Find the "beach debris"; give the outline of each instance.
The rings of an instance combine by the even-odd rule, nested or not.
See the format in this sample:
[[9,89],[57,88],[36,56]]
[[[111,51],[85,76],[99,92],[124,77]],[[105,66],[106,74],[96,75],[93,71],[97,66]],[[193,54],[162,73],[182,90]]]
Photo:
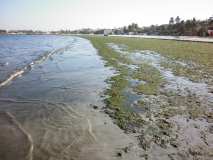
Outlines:
[[117,152],[117,157],[122,157],[122,152],[118,151],[120,152]]
[[93,109],[98,109],[99,107],[97,105],[93,105]]

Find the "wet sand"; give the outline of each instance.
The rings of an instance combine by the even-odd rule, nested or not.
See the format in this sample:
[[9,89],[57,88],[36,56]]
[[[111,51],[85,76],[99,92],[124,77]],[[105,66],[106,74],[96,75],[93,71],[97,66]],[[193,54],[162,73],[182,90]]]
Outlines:
[[[17,101],[18,102],[7,102],[6,108],[14,109],[18,108],[26,113],[26,118],[22,120],[23,114],[21,111],[14,113],[23,126],[32,137],[34,141],[33,146],[34,146],[33,159],[38,160],[43,159],[60,160],[64,159],[83,160],[111,160],[120,158],[128,160],[132,158],[138,160],[141,153],[136,141],[135,137],[126,134],[115,125],[112,121],[105,113],[101,113],[100,110],[94,110],[92,106],[85,106],[85,104],[76,104],[76,106],[71,106],[63,104],[52,105],[47,103],[25,102],[24,105]],[[129,146],[129,150],[125,153],[124,149]],[[35,108],[32,113],[31,107]]]

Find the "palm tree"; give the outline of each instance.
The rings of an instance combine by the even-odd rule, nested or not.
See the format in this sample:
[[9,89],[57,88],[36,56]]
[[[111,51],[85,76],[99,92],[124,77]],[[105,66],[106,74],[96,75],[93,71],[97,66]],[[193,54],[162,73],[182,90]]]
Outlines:
[[175,20],[176,23],[180,23],[180,17],[178,15]]
[[169,21],[169,24],[174,24],[174,18],[172,16]]

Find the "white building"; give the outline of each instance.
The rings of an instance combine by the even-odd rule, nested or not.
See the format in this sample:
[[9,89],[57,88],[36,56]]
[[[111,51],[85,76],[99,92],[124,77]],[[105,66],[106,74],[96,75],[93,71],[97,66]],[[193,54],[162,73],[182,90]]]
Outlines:
[[110,34],[112,34],[112,29],[105,29],[104,31],[104,35],[107,36]]

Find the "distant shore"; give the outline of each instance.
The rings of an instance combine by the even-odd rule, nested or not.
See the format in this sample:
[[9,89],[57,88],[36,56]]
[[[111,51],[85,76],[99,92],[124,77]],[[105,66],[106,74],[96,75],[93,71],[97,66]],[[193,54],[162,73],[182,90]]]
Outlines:
[[[170,40],[185,41],[198,42],[213,43],[213,37],[206,37],[190,36],[167,36],[151,35],[107,35],[110,36],[122,37],[137,38],[142,38],[155,39]],[[5,34],[0,34],[1,35],[61,35],[65,36],[80,35],[80,36],[83,35],[88,35],[86,34],[31,34],[15,33],[17,34],[13,33],[9,33]],[[103,36],[102,34],[88,34],[90,35]]]

